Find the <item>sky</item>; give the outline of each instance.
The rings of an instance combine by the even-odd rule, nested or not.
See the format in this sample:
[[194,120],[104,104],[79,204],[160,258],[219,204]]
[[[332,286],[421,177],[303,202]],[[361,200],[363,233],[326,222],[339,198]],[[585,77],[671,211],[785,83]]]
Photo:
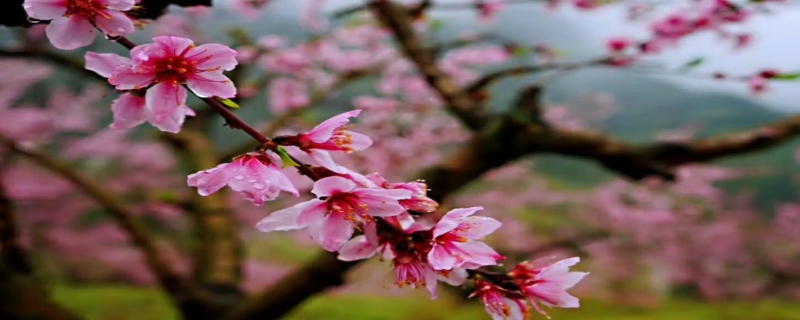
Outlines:
[[[532,4],[510,4],[497,18],[493,25],[487,26],[475,23],[475,10],[460,10],[434,11],[432,16],[444,19],[459,27],[489,31],[496,29],[518,30],[530,24],[531,31],[521,31],[520,35],[548,43],[557,48],[564,49],[572,60],[590,59],[603,55],[605,41],[611,37],[622,36],[641,38],[646,35],[647,27],[646,20],[642,23],[635,23],[626,19],[625,5],[612,5],[590,11],[579,11],[567,6],[549,12],[540,5]],[[800,71],[800,3],[793,2],[789,4],[776,5],[773,13],[756,15],[745,24],[734,30],[747,31],[755,37],[752,46],[744,50],[732,50],[731,44],[710,33],[691,36],[677,46],[649,60],[667,67],[678,67],[698,57],[704,57],[704,63],[693,71],[705,74],[721,71],[727,74],[740,75],[754,74],[763,69],[774,69],[784,72]],[[745,83],[732,81],[706,80],[701,77],[660,75],[662,78],[692,90],[720,90],[747,98],[756,99],[777,110],[800,112],[800,81],[771,83],[768,91],[756,98],[751,95]],[[298,13],[315,0],[272,0],[270,11],[277,10],[285,14]],[[323,9],[329,11],[365,2],[357,0],[326,0]],[[688,1],[680,0],[658,0],[664,3],[658,6],[664,11],[687,5]],[[472,0],[436,0],[437,3],[472,3]],[[561,28],[561,24],[568,24],[568,28]]]

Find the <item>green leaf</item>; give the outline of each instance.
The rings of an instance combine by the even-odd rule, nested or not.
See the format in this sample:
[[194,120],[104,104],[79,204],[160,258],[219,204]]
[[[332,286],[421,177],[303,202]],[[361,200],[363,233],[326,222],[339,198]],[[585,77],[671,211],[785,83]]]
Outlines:
[[431,21],[429,27],[431,32],[437,32],[441,30],[444,26],[444,22],[440,19],[435,19]]
[[221,103],[226,106],[233,109],[240,109],[241,107],[235,102],[229,99],[220,99]]
[[769,79],[780,80],[786,80],[790,81],[792,80],[796,80],[800,79],[800,72],[795,72],[797,73],[789,73],[776,75],[776,76]]
[[524,58],[529,56],[532,52],[531,48],[523,46],[518,46],[513,49],[512,55],[517,58]]
[[278,153],[283,163],[283,168],[290,167],[298,167],[299,165],[298,163],[293,160],[293,159],[284,148],[279,146],[277,149],[277,153]]
[[686,70],[694,68],[700,65],[704,62],[704,58],[700,57],[698,57],[684,64],[681,69],[684,70]]

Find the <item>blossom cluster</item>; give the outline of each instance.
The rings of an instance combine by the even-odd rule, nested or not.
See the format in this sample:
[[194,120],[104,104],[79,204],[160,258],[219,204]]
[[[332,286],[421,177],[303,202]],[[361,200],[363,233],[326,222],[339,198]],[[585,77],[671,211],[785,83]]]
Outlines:
[[[368,136],[349,130],[349,120],[362,112],[357,109],[332,117],[307,132],[268,139],[255,151],[237,156],[230,162],[189,175],[186,182],[202,196],[213,194],[226,186],[257,206],[276,199],[282,191],[299,198],[300,193],[283,171],[290,167],[305,168],[304,174],[315,180],[311,193],[314,198],[271,214],[257,223],[256,228],[264,232],[304,229],[324,250],[338,253],[339,260],[350,261],[366,259],[376,255],[391,262],[396,285],[400,287],[426,288],[436,299],[438,282],[461,287],[471,278],[477,289],[473,295],[479,296],[494,319],[521,319],[529,313],[527,303],[540,312],[539,304],[569,308],[578,307],[577,299],[566,292],[587,274],[568,271],[579,259],[574,258],[539,266],[524,261],[509,272],[489,272],[484,267],[497,267],[505,258],[482,240],[502,226],[497,219],[475,215],[482,207],[457,208],[449,211],[434,222],[425,219],[437,215],[439,204],[427,195],[428,189],[424,181],[389,182],[378,173],[364,175],[335,162],[330,153],[350,153],[367,149],[374,142]],[[152,43],[135,46],[122,36],[134,32],[134,19],[127,14],[137,3],[133,0],[25,0],[23,7],[31,18],[50,21],[45,34],[56,48],[70,50],[91,45],[97,29],[111,40],[128,42],[130,58],[108,53],[88,52],[85,56],[87,69],[107,79],[122,94],[111,104],[114,116],[113,129],[128,129],[147,122],[163,131],[178,133],[187,116],[196,115],[186,104],[189,92],[201,98],[224,99],[237,97],[237,87],[222,73],[236,68],[238,52],[222,44],[195,45],[191,39],[175,36],[157,36]],[[306,155],[312,164],[299,163],[295,156]],[[506,60],[506,53],[501,53],[496,60]],[[465,55],[460,58],[467,64],[471,56]]]

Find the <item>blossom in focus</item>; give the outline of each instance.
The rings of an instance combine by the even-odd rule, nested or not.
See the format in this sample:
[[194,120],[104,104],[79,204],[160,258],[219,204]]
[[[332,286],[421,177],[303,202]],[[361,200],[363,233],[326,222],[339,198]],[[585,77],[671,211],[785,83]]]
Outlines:
[[316,161],[322,166],[332,171],[339,173],[346,173],[345,169],[335,163],[328,152],[335,151],[348,153],[365,149],[371,145],[372,141],[368,136],[347,130],[347,126],[349,118],[358,116],[362,110],[355,110],[343,113],[326,120],[315,127],[311,131],[297,135],[297,146],[304,151],[308,153],[310,157]]
[[421,181],[417,181],[401,183],[390,183],[378,173],[374,173],[367,175],[367,178],[378,186],[385,189],[403,189],[412,191],[412,196],[408,199],[400,200],[400,204],[409,210],[419,212],[434,212],[438,207],[438,203],[427,196],[427,185]]
[[135,0],[24,0],[23,7],[31,18],[42,20],[52,20],[46,28],[46,34],[51,43],[57,48],[64,50],[71,50],[87,46],[93,43],[96,35],[95,26],[109,36],[119,36],[135,32],[133,21],[123,12],[131,9],[135,5]]
[[543,314],[547,314],[537,305],[537,301],[549,307],[572,308],[579,308],[579,299],[566,292],[589,274],[586,272],[572,272],[568,269],[580,261],[579,257],[574,257],[555,262],[551,264],[541,266],[537,266],[533,263],[528,261],[518,264],[513,270],[509,272],[509,276],[514,279],[514,282],[529,299],[536,310]]
[[[150,123],[162,131],[174,133],[179,132],[186,116],[195,116],[194,111],[184,105],[182,106],[168,117],[157,119],[149,108],[146,107],[146,100],[144,97],[144,92],[139,90],[134,90],[123,94],[112,102],[112,111],[114,116],[114,120],[109,128],[120,130],[132,128],[146,122]],[[130,59],[114,54],[100,54],[92,52],[87,52],[85,56],[87,69],[94,72],[103,77],[110,78],[117,68],[130,64]]]
[[479,278],[475,280],[476,291],[470,296],[476,296],[484,303],[486,312],[491,316],[493,320],[524,320],[529,313],[528,307],[522,295],[516,295],[509,291],[484,279]]
[[195,46],[191,39],[172,36],[160,36],[154,38],[154,43],[137,46],[131,50],[131,62],[115,69],[108,81],[120,90],[135,90],[146,89],[145,99],[147,108],[152,112],[156,121],[170,118],[184,106],[187,98],[187,91],[182,85],[187,85],[197,96],[205,98],[212,97],[231,98],[236,95],[236,86],[221,72],[232,70],[237,64],[236,51],[222,44],[207,44]]
[[462,268],[472,269],[482,266],[496,265],[504,257],[480,240],[498,229],[502,223],[490,217],[472,216],[476,212],[483,209],[482,207],[473,207],[450,210],[432,229],[433,244],[428,256],[428,261],[435,270],[449,270],[457,267]]
[[262,231],[289,230],[307,228],[310,236],[326,250],[333,252],[339,250],[352,236],[356,228],[373,221],[375,217],[389,217],[399,215],[406,211],[397,201],[411,197],[411,192],[407,190],[393,190],[362,188],[357,186],[355,182],[342,177],[334,176],[321,179],[315,182],[312,192],[317,198],[296,205],[273,213],[258,223],[257,228]]
[[258,206],[275,199],[282,190],[288,192],[296,196],[300,196],[298,191],[281,170],[281,162],[277,156],[264,152],[253,152],[236,157],[231,163],[220,164],[216,167],[189,175],[187,179],[188,186],[197,187],[200,195],[207,196],[219,190],[226,185],[236,192],[242,193],[246,198]]

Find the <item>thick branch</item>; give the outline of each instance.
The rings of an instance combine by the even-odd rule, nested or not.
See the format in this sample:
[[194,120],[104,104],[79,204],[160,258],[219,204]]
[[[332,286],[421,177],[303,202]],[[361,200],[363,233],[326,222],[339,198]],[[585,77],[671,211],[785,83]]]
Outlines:
[[474,102],[470,95],[459,89],[455,82],[438,67],[433,51],[425,47],[422,41],[412,28],[412,17],[407,10],[391,1],[372,1],[370,5],[378,19],[387,27],[391,29],[400,47],[408,59],[412,61],[431,87],[437,91],[445,101],[449,110],[459,118],[469,129],[479,130],[491,120],[491,113],[481,105]]
[[14,272],[12,268],[0,261],[0,319],[21,319],[76,320],[81,319],[67,310],[49,300],[46,291],[43,290],[35,280],[28,276],[22,275]]
[[33,270],[32,266],[24,250],[19,242],[19,237],[18,228],[14,214],[14,208],[12,200],[8,196],[2,183],[0,184],[0,260],[15,272],[23,274],[30,274]]
[[675,178],[673,170],[677,165],[710,161],[725,157],[760,151],[790,140],[800,134],[800,116],[794,116],[746,131],[713,138],[692,140],[684,142],[664,142],[641,146],[625,143],[603,134],[559,129],[550,130],[546,136],[534,127],[529,128],[531,134],[527,148],[532,152],[550,152],[595,160],[610,169],[630,178],[637,180],[650,176],[656,176],[671,180]]
[[488,73],[481,78],[466,87],[466,91],[471,95],[477,95],[496,82],[504,78],[538,73],[548,71],[568,71],[587,67],[601,65],[609,62],[609,58],[602,58],[583,62],[573,63],[564,63],[560,64],[556,63],[552,64],[545,64],[534,66],[521,66],[504,69]]
[[0,136],[0,144],[17,153],[24,156],[45,168],[72,182],[75,186],[99,203],[116,219],[119,224],[131,237],[134,244],[141,249],[151,270],[155,273],[164,289],[171,294],[178,294],[183,287],[183,279],[172,268],[163,253],[153,240],[152,236],[133,218],[134,214],[128,210],[128,206],[100,185],[62,163],[43,154],[20,147],[11,140]]

